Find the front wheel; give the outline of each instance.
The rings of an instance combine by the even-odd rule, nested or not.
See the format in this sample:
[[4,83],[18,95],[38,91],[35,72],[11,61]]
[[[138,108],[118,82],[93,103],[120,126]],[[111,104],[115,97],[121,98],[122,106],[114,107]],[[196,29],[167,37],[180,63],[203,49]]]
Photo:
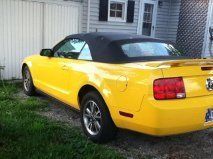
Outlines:
[[100,95],[97,92],[93,91],[88,93],[83,97],[83,99],[81,103],[81,122],[84,132],[88,138],[92,140],[93,142],[102,143],[107,142],[114,138],[116,134],[116,128],[112,120],[108,109],[104,101]]
[[26,65],[26,67],[24,67],[23,72],[23,89],[25,94],[29,96],[31,96],[35,95],[35,86],[34,88],[32,77],[29,69]]

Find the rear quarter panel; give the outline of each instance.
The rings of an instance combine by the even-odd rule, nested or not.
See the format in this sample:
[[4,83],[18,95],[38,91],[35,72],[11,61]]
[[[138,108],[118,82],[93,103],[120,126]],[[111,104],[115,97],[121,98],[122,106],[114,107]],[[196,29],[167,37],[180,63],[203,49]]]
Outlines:
[[81,72],[79,78],[78,82],[76,84],[76,88],[74,88],[75,92],[74,99],[76,99],[72,105],[78,105],[77,96],[79,91],[83,86],[88,84],[93,86],[100,92],[106,103],[110,111],[113,118],[114,119],[120,118],[119,111],[123,111],[127,112],[132,113],[140,111],[142,102],[145,95],[150,94],[152,90],[153,81],[157,78],[162,78],[162,73],[160,69],[145,69],[141,68],[141,66],[133,64],[107,64],[91,62],[80,61],[79,63],[78,61],[72,69],[77,70],[73,72]]

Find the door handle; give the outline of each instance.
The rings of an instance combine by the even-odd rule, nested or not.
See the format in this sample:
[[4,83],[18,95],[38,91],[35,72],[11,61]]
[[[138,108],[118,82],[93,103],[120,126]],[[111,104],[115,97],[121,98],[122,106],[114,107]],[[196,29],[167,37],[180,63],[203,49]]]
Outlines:
[[62,68],[62,70],[68,70],[68,66],[64,65],[60,68]]
[[152,26],[152,29],[155,30],[155,26]]

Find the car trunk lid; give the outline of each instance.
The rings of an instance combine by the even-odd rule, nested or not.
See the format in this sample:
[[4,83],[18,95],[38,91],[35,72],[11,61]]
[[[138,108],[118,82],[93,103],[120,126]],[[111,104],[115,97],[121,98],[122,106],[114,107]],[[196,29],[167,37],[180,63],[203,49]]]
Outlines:
[[143,66],[149,67],[153,69],[158,69],[160,68],[162,70],[163,78],[179,77],[183,78],[187,97],[196,97],[200,96],[213,95],[213,91],[207,88],[207,84],[209,84],[208,80],[212,81],[213,75],[213,59],[190,59],[188,60],[175,60],[167,61],[149,62],[144,65],[143,63]]

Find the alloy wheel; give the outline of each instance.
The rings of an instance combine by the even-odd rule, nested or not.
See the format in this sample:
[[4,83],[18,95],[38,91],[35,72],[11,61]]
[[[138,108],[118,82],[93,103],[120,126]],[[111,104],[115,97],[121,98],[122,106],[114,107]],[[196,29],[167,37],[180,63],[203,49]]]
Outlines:
[[95,101],[89,100],[91,101],[88,101],[85,105],[83,112],[83,121],[86,128],[86,129],[90,135],[96,135],[100,132],[101,128],[101,112],[98,106]]
[[24,82],[24,87],[26,91],[29,91],[30,89],[31,81],[31,77],[29,71],[26,69],[24,73],[24,80],[23,78]]

